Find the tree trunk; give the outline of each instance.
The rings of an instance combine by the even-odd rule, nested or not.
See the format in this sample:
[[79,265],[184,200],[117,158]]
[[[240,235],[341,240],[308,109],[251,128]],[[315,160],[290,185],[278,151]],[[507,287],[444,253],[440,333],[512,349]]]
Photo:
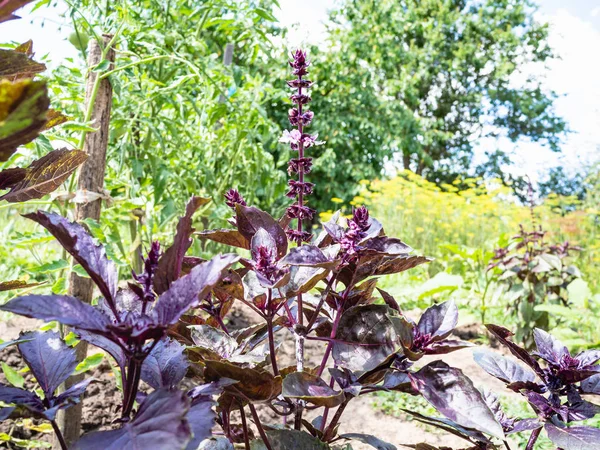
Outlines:
[[[112,88],[108,78],[101,81],[94,101],[93,96],[94,85],[98,73],[89,71],[86,83],[86,112],[90,101],[94,102],[91,118],[92,126],[99,131],[86,133],[83,149],[89,157],[79,170],[78,177],[78,189],[102,193],[104,184],[112,95]],[[66,441],[67,445],[71,445],[80,437],[82,413],[82,403],[58,413],[58,423]],[[91,302],[93,295],[92,279],[79,277],[72,271],[69,283],[69,294],[87,303]],[[98,220],[100,216],[102,198],[95,201],[76,205],[76,220],[80,221],[87,218]],[[102,54],[102,48],[108,45],[112,36],[104,35],[102,47],[93,39],[90,43],[88,59],[88,67],[92,67],[101,62]],[[82,341],[76,347],[77,361],[83,361],[87,355],[88,344]],[[81,374],[70,377],[65,384],[66,389],[82,380],[85,377]],[[106,55],[107,60],[114,62],[114,52],[111,48]],[[59,449],[58,443],[54,442],[54,448]]]

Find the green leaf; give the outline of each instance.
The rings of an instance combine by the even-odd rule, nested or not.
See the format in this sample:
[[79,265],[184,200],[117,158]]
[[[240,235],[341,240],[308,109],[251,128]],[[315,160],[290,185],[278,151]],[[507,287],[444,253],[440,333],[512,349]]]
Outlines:
[[2,371],[8,382],[12,385],[19,388],[23,388],[25,380],[19,373],[5,363],[3,361],[1,364]]
[[95,72],[103,72],[110,68],[111,63],[110,61],[105,59],[106,60],[101,61],[99,64],[94,67],[92,71]]
[[446,291],[452,291],[459,288],[463,283],[463,278],[459,275],[452,275],[445,272],[441,272],[425,282],[419,289],[419,300],[438,293]]
[[567,286],[568,296],[568,300],[577,306],[583,308],[587,308],[589,299],[591,298],[592,293],[589,287],[587,282],[580,278],[576,278]]
[[46,263],[33,270],[33,272],[42,274],[55,272],[61,270],[68,268],[69,264],[67,260],[63,259],[59,259],[48,263]]
[[87,357],[80,363],[76,366],[75,374],[80,374],[86,372],[95,367],[101,364],[104,358],[104,353],[97,353]]
[[89,278],[89,276],[87,272],[85,271],[81,265],[78,264],[74,266],[72,270],[76,274],[80,277],[85,278]]

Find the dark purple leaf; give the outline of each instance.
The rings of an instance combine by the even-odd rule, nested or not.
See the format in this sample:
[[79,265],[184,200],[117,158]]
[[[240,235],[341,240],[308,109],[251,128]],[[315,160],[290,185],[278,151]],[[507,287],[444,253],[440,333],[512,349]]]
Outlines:
[[190,308],[194,306],[221,280],[227,269],[239,260],[239,256],[232,254],[219,255],[206,262],[194,267],[189,274],[175,281],[168,290],[159,297],[154,308],[153,313],[155,319],[158,324],[164,326],[175,324],[180,317]]
[[299,266],[322,267],[331,269],[339,262],[335,260],[329,260],[325,255],[322,250],[315,246],[311,245],[304,245],[290,249],[292,250],[281,260],[281,264]]
[[367,305],[363,306],[355,306],[345,311],[340,320],[333,348],[333,358],[339,366],[354,371],[368,371],[374,369],[390,355],[396,351],[396,344],[397,336],[392,322],[389,317],[390,309],[384,305]]
[[0,23],[19,18],[15,15],[13,13],[18,9],[33,1],[34,0],[0,0]]
[[[272,449],[273,450],[330,450],[329,446],[318,439],[303,431],[286,429],[273,429],[266,431],[266,434]],[[260,441],[251,441],[251,450],[266,450],[266,446]]]
[[391,256],[408,254],[414,250],[399,239],[385,236],[380,237],[375,237],[366,241],[364,244],[365,251],[370,252],[374,252]]
[[223,361],[214,361],[208,360],[204,362],[206,367],[205,374],[206,381],[219,381],[224,378],[239,381],[235,385],[226,387],[226,390],[234,393],[241,392],[245,397],[257,402],[270,400],[276,397],[281,393],[282,385],[281,377],[275,377],[270,373],[264,370],[256,368],[246,368]]
[[536,327],[533,332],[539,356],[548,362],[556,365],[560,365],[560,362],[563,357],[570,355],[566,346],[548,333]]
[[205,358],[217,360],[221,359],[229,359],[238,347],[237,341],[232,337],[220,330],[209,325],[203,324],[202,325],[190,326],[191,333],[191,337],[195,345],[200,348],[193,350],[198,350]]
[[35,413],[40,414],[44,411],[45,407],[42,402],[42,401],[35,393],[22,389],[1,384],[0,385],[0,401],[7,404],[12,404],[25,406],[28,409]]
[[197,196],[192,196],[186,206],[186,211],[184,216],[179,220],[175,237],[173,243],[164,253],[159,260],[154,279],[154,289],[159,295],[168,290],[172,283],[180,277],[182,269],[183,259],[192,242],[191,236],[195,230],[192,226],[192,218],[195,212],[202,206],[210,202],[210,199]]
[[56,397],[50,399],[50,407],[43,414],[46,419],[54,421],[57,413],[60,409],[66,409],[79,403],[87,387],[95,379],[91,378],[88,378],[74,385]]
[[501,426],[496,419],[493,413],[483,399],[481,394],[474,386],[471,380],[464,375],[460,369],[453,368],[441,361],[436,361],[429,364],[418,371],[409,375],[415,388],[443,415],[462,426],[480,431],[502,439],[504,434]]
[[444,339],[451,334],[458,321],[458,309],[453,300],[451,300],[440,304],[429,307],[422,315],[418,323],[417,327],[422,335],[430,334],[435,341]]
[[71,222],[59,215],[38,210],[37,212],[24,215],[24,216],[38,223],[48,230],[84,269],[89,275],[107,301],[114,303],[116,297],[118,277],[116,266],[106,256],[105,249],[101,245],[97,245],[82,225]]
[[378,291],[382,297],[385,303],[392,309],[396,311],[400,312],[400,308],[399,305],[392,295],[391,295],[387,292],[379,288],[377,288]]
[[274,239],[277,247],[277,253],[278,259],[284,256],[287,252],[288,244],[287,237],[283,229],[277,221],[267,213],[257,208],[244,206],[238,203],[236,206],[236,221],[239,232],[250,242],[252,238],[260,228],[265,229],[268,234]]
[[20,344],[18,343],[26,342],[26,340],[22,339],[18,339],[16,340],[8,341],[1,343],[0,344],[0,351],[1,351],[10,346]]
[[600,429],[588,427],[578,427],[564,428],[556,426],[549,422],[546,422],[545,429],[549,438],[556,446],[561,448],[564,450],[600,450]]
[[273,255],[277,255],[277,246],[274,238],[263,228],[259,228],[253,236],[251,240],[250,248],[254,259],[257,250],[258,252],[258,247],[263,247],[267,249]]
[[581,366],[589,366],[593,365],[600,360],[600,350],[586,350],[588,351],[583,351],[576,356],[575,358],[580,362]]
[[55,320],[65,325],[80,329],[92,331],[105,331],[109,322],[106,316],[95,308],[73,297],[66,296],[46,295],[31,295],[14,298],[5,304],[0,306],[0,310],[11,312],[16,314],[47,321]]
[[380,386],[385,389],[392,390],[398,390],[404,392],[414,393],[411,382],[410,378],[406,372],[396,371],[387,372],[384,378],[384,383]]
[[506,432],[507,435],[518,433],[526,431],[531,431],[542,427],[543,424],[537,419],[530,418],[532,419],[526,419],[515,421],[512,429]]
[[187,359],[183,353],[185,347],[177,342],[169,338],[163,338],[154,348],[144,361],[142,366],[141,379],[155,389],[176,387],[185,376],[188,366]]
[[506,383],[525,382],[535,382],[536,378],[534,373],[529,370],[524,368],[515,362],[505,357],[486,350],[478,350],[474,352],[474,360],[488,373]]
[[405,409],[401,410],[413,416],[419,422],[439,428],[466,440],[472,443],[472,440],[486,444],[491,444],[491,441],[483,434],[481,432],[474,429],[464,427],[451,420],[441,418],[425,416],[417,412]]
[[[335,212],[329,221],[322,223],[324,229],[331,238],[332,238],[333,242],[338,242],[344,237],[345,231],[343,227],[339,223],[340,211]],[[328,246],[330,242],[324,244]]]
[[50,331],[44,332],[33,332],[22,334],[20,338],[28,340],[18,345],[20,353],[44,392],[46,398],[52,397],[57,388],[73,373],[77,365],[75,349],[66,345],[58,332]]
[[158,390],[148,395],[141,405],[134,419],[117,430],[93,432],[85,435],[72,446],[72,450],[132,450],[141,449],[164,450],[174,450],[183,449],[190,440],[191,432],[186,416],[190,407],[190,403],[186,395],[180,391]]
[[186,417],[192,433],[192,439],[187,445],[186,450],[197,450],[201,442],[211,436],[211,430],[215,421],[215,414],[212,408],[214,402],[209,395],[200,395],[192,399],[192,403],[189,411]]
[[471,347],[475,345],[467,341],[453,340],[444,340],[437,342],[435,342],[425,347],[424,353],[428,355],[445,354],[458,350]]
[[340,405],[345,399],[344,391],[335,391],[323,380],[319,377],[305,372],[292,372],[283,379],[282,395],[286,397],[304,400],[317,406],[332,408]]
[[11,189],[8,193],[0,196],[0,200],[4,200],[8,202],[24,202],[34,199],[38,199],[58,189],[61,185],[87,158],[87,154],[79,150],[58,149],[35,161],[28,168],[13,168],[0,172],[0,189]]
[[514,335],[514,334],[504,327],[490,324],[485,324],[486,328],[505,346],[509,349],[512,354],[534,370],[537,375],[544,379],[544,373],[537,361],[524,349],[512,342],[509,338]]
[[210,230],[196,233],[200,239],[209,239],[222,244],[228,245],[245,249],[250,249],[250,244],[248,240],[237,230],[231,229],[220,229],[216,230]]
[[581,382],[581,389],[584,394],[593,394],[600,395],[600,374],[595,375]]
[[360,442],[364,443],[378,450],[397,450],[397,447],[394,445],[386,442],[372,435],[367,434],[355,433],[347,433],[339,436],[345,439],[356,440]]

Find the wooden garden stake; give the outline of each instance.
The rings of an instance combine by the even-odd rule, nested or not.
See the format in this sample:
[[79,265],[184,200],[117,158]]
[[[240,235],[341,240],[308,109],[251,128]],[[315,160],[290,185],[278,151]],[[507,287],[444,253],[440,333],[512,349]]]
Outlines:
[[[87,113],[86,118],[97,131],[86,133],[83,140],[83,150],[88,154],[88,158],[79,170],[77,189],[99,193],[103,192],[104,184],[112,95],[112,88],[108,78],[97,80],[101,73],[90,70],[87,75],[86,86],[85,105]],[[58,423],[68,446],[72,444],[80,437],[82,414],[82,403],[59,412]],[[91,40],[88,56],[88,68],[95,67],[104,60],[114,63],[114,50],[105,48],[110,44],[112,36],[103,34],[103,41],[102,45],[95,40]],[[79,277],[72,271],[69,283],[69,294],[87,303],[91,302],[93,295],[92,279]],[[78,222],[88,218],[96,220],[100,218],[102,198],[86,203],[77,203],[75,217]],[[76,348],[77,361],[82,361],[86,358],[88,346],[86,342],[80,341]],[[67,389],[71,386],[83,380],[84,374],[71,376],[64,385]],[[55,441],[54,448],[59,449],[59,445]]]

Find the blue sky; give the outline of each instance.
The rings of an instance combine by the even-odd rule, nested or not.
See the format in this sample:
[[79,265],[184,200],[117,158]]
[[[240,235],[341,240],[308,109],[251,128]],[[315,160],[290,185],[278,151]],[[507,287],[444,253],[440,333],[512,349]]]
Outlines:
[[[539,19],[551,23],[550,43],[560,58],[552,62],[548,70],[542,70],[538,67],[531,67],[526,70],[543,78],[546,87],[557,92],[560,96],[556,103],[556,112],[565,118],[572,132],[562,142],[562,155],[554,154],[540,145],[524,141],[515,144],[501,140],[484,140],[479,143],[477,154],[479,158],[489,149],[498,148],[514,152],[515,167],[510,170],[519,173],[527,173],[535,179],[537,174],[553,166],[562,165],[573,171],[579,170],[581,164],[600,160],[600,60],[598,56],[600,47],[600,0],[540,0]],[[77,51],[65,40],[71,30],[62,24],[59,12],[66,9],[62,0],[58,0],[58,8],[41,8],[30,15],[26,9],[21,12],[22,20],[9,22],[0,25],[0,42],[10,39],[21,42],[33,37],[38,57],[48,54],[52,56],[52,65],[58,65],[64,58],[77,56]],[[282,24],[293,28],[285,44],[294,47],[310,42],[318,44],[325,36],[324,22],[327,18],[327,10],[335,7],[336,0],[280,0],[281,9],[275,13]],[[519,77],[515,77],[514,83],[519,84]]]

